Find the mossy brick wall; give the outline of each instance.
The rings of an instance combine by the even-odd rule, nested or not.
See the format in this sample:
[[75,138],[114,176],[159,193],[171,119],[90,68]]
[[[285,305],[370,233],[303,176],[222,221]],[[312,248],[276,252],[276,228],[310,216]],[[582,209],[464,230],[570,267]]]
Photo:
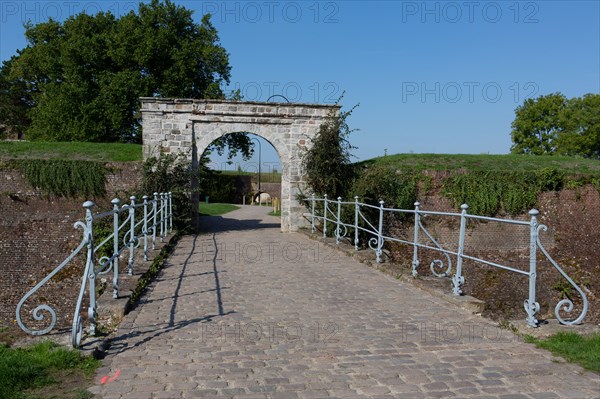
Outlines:
[[[16,330],[15,317],[16,305],[23,295],[64,260],[79,243],[82,237],[82,231],[73,227],[74,222],[85,217],[82,203],[89,198],[67,198],[48,196],[32,187],[19,171],[11,169],[0,170],[0,260],[0,328],[5,327]],[[55,276],[43,290],[27,301],[27,310],[43,303],[51,304],[57,311],[58,325],[65,327],[71,324],[75,301],[81,281],[83,262],[81,257],[73,262],[67,269]],[[117,195],[123,197],[135,189],[141,178],[141,163],[114,163],[107,165],[109,169],[106,186],[106,197],[90,198],[98,205],[97,210],[107,210],[110,206],[110,200]],[[22,318],[27,316],[24,310]]]

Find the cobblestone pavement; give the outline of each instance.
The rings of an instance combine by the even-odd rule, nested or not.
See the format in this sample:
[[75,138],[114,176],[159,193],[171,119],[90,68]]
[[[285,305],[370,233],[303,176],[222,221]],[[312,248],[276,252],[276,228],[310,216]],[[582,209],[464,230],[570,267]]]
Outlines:
[[555,358],[549,353],[522,342],[506,330],[499,329],[491,322],[456,308],[441,299],[395,280],[300,234],[279,233],[278,219],[266,215],[267,208],[247,206],[226,216],[203,219],[209,226],[210,233],[182,238],[165,268],[136,309],[125,318],[91,390],[100,398],[409,398],[600,398],[600,376]]

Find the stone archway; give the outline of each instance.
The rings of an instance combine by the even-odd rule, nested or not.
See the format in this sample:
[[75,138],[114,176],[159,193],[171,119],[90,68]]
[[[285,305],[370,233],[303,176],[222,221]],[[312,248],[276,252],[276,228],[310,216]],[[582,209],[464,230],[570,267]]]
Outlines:
[[331,109],[339,112],[340,106],[317,104],[246,102],[215,100],[141,98],[144,159],[158,155],[161,151],[169,153],[178,152],[187,152],[192,148],[192,159],[197,159],[214,140],[227,134],[241,132],[254,134],[263,138],[272,144],[279,156],[282,166],[281,231],[294,231],[307,223],[302,214],[306,211],[296,198],[300,191],[305,191],[306,185],[302,168],[302,153],[309,148],[321,124]]

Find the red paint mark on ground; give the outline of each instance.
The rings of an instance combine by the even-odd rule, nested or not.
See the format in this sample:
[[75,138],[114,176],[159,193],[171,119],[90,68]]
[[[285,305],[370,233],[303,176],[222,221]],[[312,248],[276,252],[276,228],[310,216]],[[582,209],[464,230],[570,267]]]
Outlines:
[[105,376],[100,380],[100,384],[106,384],[106,383],[114,381],[120,374],[121,370],[117,370],[117,371],[113,377]]

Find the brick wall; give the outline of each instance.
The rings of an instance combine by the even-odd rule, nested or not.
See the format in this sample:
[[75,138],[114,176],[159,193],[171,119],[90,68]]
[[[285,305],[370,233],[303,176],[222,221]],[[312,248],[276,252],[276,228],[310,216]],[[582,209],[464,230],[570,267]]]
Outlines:
[[[73,227],[74,222],[84,217],[83,201],[92,199],[98,206],[97,210],[107,210],[110,206],[110,200],[116,196],[125,199],[141,180],[141,163],[114,163],[109,165],[111,172],[107,175],[106,198],[60,198],[47,196],[30,186],[19,171],[0,169],[0,327],[15,328],[15,308],[22,296],[64,260],[82,239],[82,231]],[[28,300],[26,309],[30,309],[47,302],[56,309],[59,326],[68,327],[72,321],[73,308],[81,281],[83,262],[80,256],[71,263],[67,268],[57,275],[38,293]],[[24,310],[22,317],[27,316]]]

